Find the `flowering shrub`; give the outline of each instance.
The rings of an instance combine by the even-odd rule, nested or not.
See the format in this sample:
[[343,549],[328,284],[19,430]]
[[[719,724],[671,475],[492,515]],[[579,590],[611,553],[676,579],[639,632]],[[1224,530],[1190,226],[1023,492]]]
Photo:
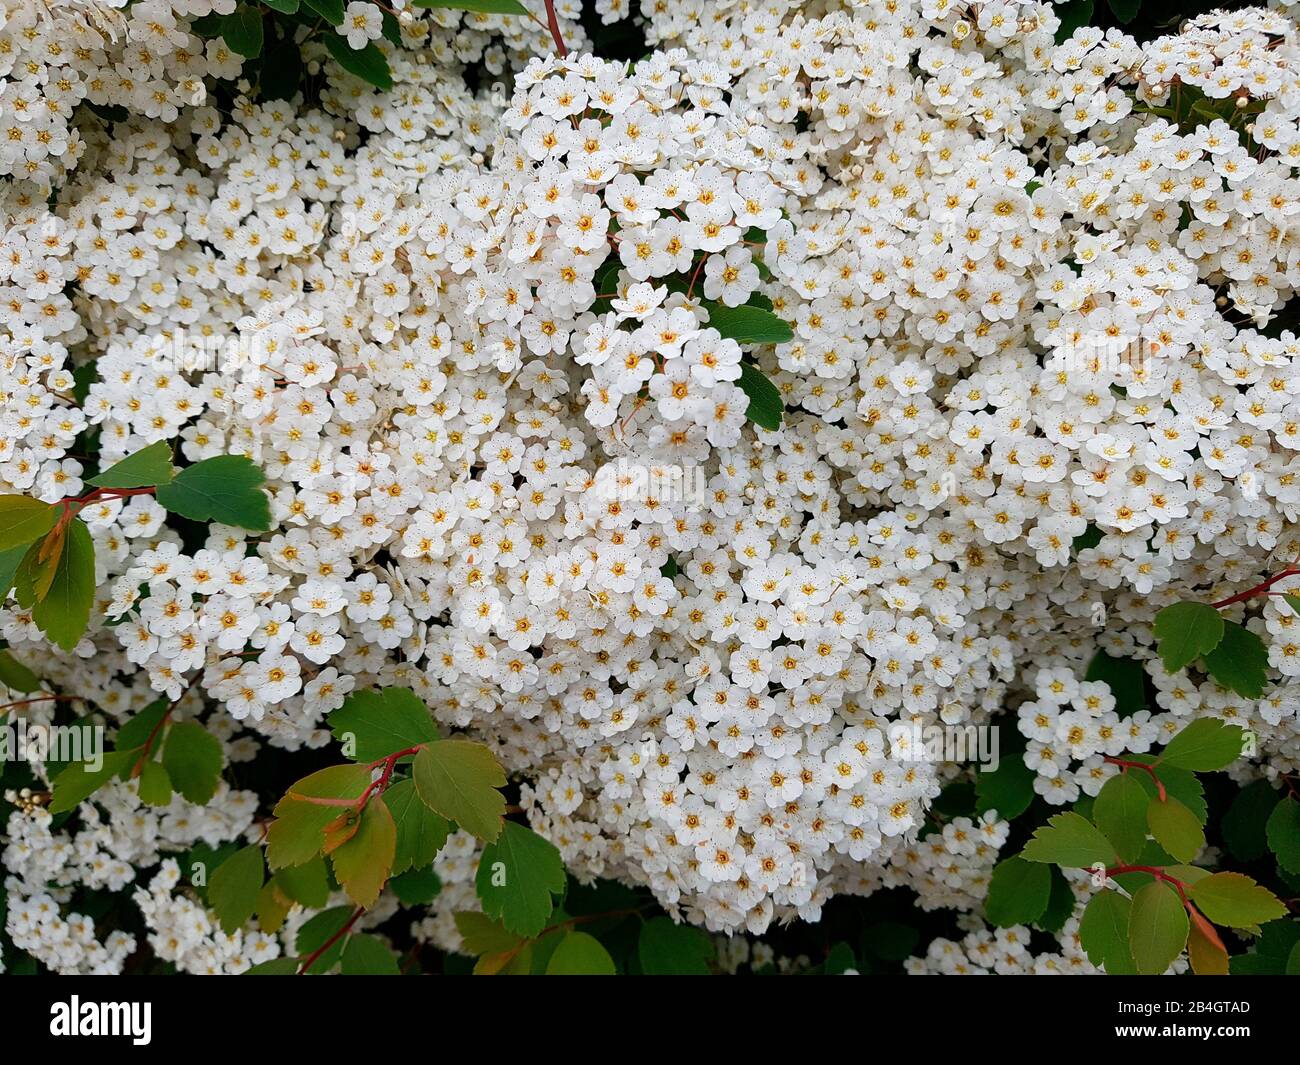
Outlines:
[[[1268,972],[1294,969],[1300,830],[1300,344],[1293,329],[1300,274],[1300,51],[1290,5],[1209,13],[1147,40],[1086,25],[1042,2],[657,0],[646,4],[302,0],[0,0],[0,420],[0,690],[10,724],[4,775],[5,966],[56,972],[398,972],[649,972],[725,971]],[[601,54],[601,35],[619,24],[645,36],[636,61]],[[34,743],[62,728],[93,745],[73,755]],[[855,930],[816,956],[800,929]]]

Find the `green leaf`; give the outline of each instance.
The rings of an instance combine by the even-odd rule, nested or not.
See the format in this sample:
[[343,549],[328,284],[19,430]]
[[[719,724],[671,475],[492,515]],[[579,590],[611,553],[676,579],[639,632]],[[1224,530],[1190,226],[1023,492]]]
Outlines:
[[247,922],[254,914],[264,879],[264,867],[262,849],[257,845],[250,845],[239,850],[214,871],[209,882],[207,896],[209,905],[216,914],[224,931],[230,934]]
[[1297,616],[1300,616],[1300,595],[1289,593],[1284,593],[1283,598]]
[[773,430],[779,429],[782,421],[784,406],[779,390],[763,373],[746,360],[741,362],[741,374],[738,384],[749,400],[746,412],[746,417],[764,429]]
[[1129,658],[1115,658],[1099,650],[1094,656],[1085,675],[1085,681],[1101,681],[1108,685],[1116,701],[1116,712],[1122,718],[1126,718],[1145,707],[1145,672],[1140,662]]
[[897,921],[880,921],[867,926],[863,931],[862,944],[865,952],[884,961],[901,962],[913,954],[921,934],[914,925]]
[[389,883],[390,888],[403,905],[410,906],[428,904],[440,894],[442,886],[441,879],[430,869],[415,869],[393,878]]
[[225,16],[221,24],[221,33],[227,45],[236,53],[247,58],[254,58],[261,54],[264,40],[262,17],[261,11],[252,6],[242,5],[230,14]]
[[324,859],[319,856],[303,864],[284,868],[276,876],[276,880],[286,897],[310,909],[318,909],[326,905],[330,892],[328,877]]
[[577,931],[569,931],[552,954],[546,969],[546,975],[614,975],[616,970],[612,958],[600,942],[588,933]]
[[419,796],[429,808],[486,842],[495,841],[501,830],[506,801],[498,789],[506,783],[506,776],[495,756],[484,744],[461,740],[443,740],[426,745],[414,759],[413,776]]
[[123,459],[96,477],[88,479],[86,483],[97,487],[129,489],[166,484],[175,476],[170,445],[165,441],[159,441]]
[[348,72],[385,91],[391,90],[393,83],[387,59],[374,42],[370,42],[361,50],[353,50],[345,38],[336,34],[325,36],[324,42],[334,59]]
[[350,735],[356,744],[352,759],[361,762],[375,762],[394,752],[438,739],[438,732],[427,706],[412,690],[404,688],[388,688],[381,691],[354,691],[348,695],[342,707],[329,715],[328,724],[336,740],[344,744]]
[[[1277,802],[1277,792],[1269,781],[1260,779],[1238,792],[1221,822],[1221,832],[1226,843],[1233,856],[1243,861],[1253,861],[1263,856],[1269,850],[1266,829],[1266,823]],[[1296,827],[1300,832],[1300,823]]]
[[1259,636],[1235,622],[1225,621],[1223,638],[1213,650],[1206,653],[1203,660],[1206,671],[1215,681],[1244,698],[1257,699],[1263,695],[1267,683],[1268,651]]
[[244,971],[243,975],[255,975],[286,976],[295,975],[301,963],[299,959],[295,958],[281,957],[260,963]]
[[53,528],[61,508],[26,496],[9,494],[0,496],[0,551],[27,545],[49,532]]
[[999,759],[997,768],[993,771],[981,770],[975,774],[976,812],[982,814],[996,809],[1000,818],[1011,820],[1023,813],[1032,803],[1034,796],[1033,784],[1036,774],[1025,763],[1019,753]]
[[1253,947],[1247,954],[1234,956],[1230,961],[1232,975],[1285,975],[1291,957],[1300,943],[1300,921],[1275,921],[1264,925]]
[[1056,43],[1060,44],[1071,37],[1075,30],[1090,23],[1093,15],[1094,0],[1067,0],[1063,3],[1058,3],[1053,6],[1053,11],[1061,22],[1055,34]]
[[462,911],[454,914],[454,923],[463,940],[464,949],[472,955],[495,954],[511,950],[523,942],[523,938],[506,929],[498,922],[480,912]]
[[1190,862],[1205,847],[1205,836],[1195,815],[1183,804],[1169,795],[1165,801],[1156,800],[1148,803],[1146,811],[1148,827],[1157,843],[1169,854],[1180,862]]
[[376,902],[390,871],[395,853],[396,831],[394,820],[387,806],[382,802],[371,801],[367,803],[361,813],[357,832],[330,854],[335,877],[351,899],[359,906],[369,908]]
[[[1206,823],[1208,816],[1208,806],[1204,797],[1204,788],[1198,777],[1191,771],[1168,765],[1159,764],[1157,772],[1167,794],[1176,798],[1191,810],[1202,824]],[[1157,783],[1148,773],[1140,771],[1134,775],[1153,799],[1158,797]],[[1157,759],[1141,755],[1129,755],[1130,759],[1155,766]]]
[[275,821],[269,826],[267,840],[267,859],[271,869],[276,870],[303,864],[318,856],[322,848],[325,827],[343,812],[340,806],[316,804],[305,800],[313,798],[332,799],[358,799],[370,783],[371,771],[367,766],[350,764],[327,767],[296,782],[274,808]]
[[52,797],[47,808],[52,815],[73,810],[95,791],[121,772],[131,767],[139,756],[140,751],[114,751],[103,754],[101,765],[98,769],[91,769],[85,761],[72,762],[55,777],[52,786]]
[[1133,896],[1129,927],[1129,943],[1138,974],[1145,975],[1159,975],[1165,972],[1181,952],[1187,940],[1189,925],[1188,917],[1181,900],[1175,890],[1167,883],[1154,881],[1139,889]]
[[518,0],[412,0],[412,6],[416,8],[447,8],[481,13],[514,15],[527,17],[529,13]]
[[[304,923],[297,933],[295,944],[296,951],[305,959],[320,949],[346,926],[353,913],[353,906],[343,905],[326,910],[314,916]],[[330,944],[312,964],[308,972],[316,974],[328,972],[340,960],[345,943],[341,938]]]
[[279,12],[287,14],[297,14],[300,5],[299,0],[263,0],[267,7]]
[[1093,819],[1112,844],[1120,857],[1129,862],[1135,861],[1141,853],[1147,841],[1147,808],[1152,800],[1134,773],[1121,773],[1107,780],[1093,804]]
[[1223,637],[1225,623],[1216,609],[1203,603],[1184,601],[1164,608],[1155,615],[1154,628],[1159,654],[1168,672],[1175,673],[1202,655],[1214,649]]
[[1112,13],[1121,24],[1127,25],[1136,17],[1141,5],[1141,0],[1108,0],[1108,4]]
[[560,852],[553,844],[525,826],[512,822],[505,822],[498,838],[484,848],[476,873],[476,890],[486,914],[499,920],[509,930],[527,938],[535,937],[544,928],[553,908],[552,895],[560,895],[565,891],[566,875]]
[[638,940],[637,955],[644,975],[708,975],[710,971],[708,962],[715,956],[712,942],[704,932],[688,924],[679,924],[664,915],[643,922]]
[[1197,772],[1219,771],[1242,755],[1242,730],[1239,726],[1227,724],[1215,718],[1200,718],[1190,723],[1172,738],[1160,754],[1159,767],[1173,766]]
[[159,726],[159,722],[167,715],[171,707],[167,699],[157,699],[145,707],[120,727],[115,737],[115,748],[119,750],[129,750],[143,747],[155,733]]
[[32,609],[32,618],[40,629],[59,647],[69,651],[76,646],[87,628],[95,590],[95,569],[93,541],[84,522],[74,518],[67,526],[67,532],[47,590]]
[[341,957],[341,971],[343,975],[400,975],[398,958],[391,948],[375,935],[364,933],[350,935]]
[[261,470],[247,457],[236,455],[219,455],[196,463],[179,472],[169,484],[160,486],[155,494],[156,501],[168,510],[196,521],[213,521],[254,531],[265,531],[270,528],[271,518],[268,496],[260,488],[265,479]]
[[162,761],[175,787],[187,801],[200,805],[208,803],[216,791],[223,763],[223,751],[219,740],[199,724],[192,721],[181,721],[171,726],[163,750]]
[[4,602],[10,592],[14,587],[15,579],[19,566],[27,552],[28,544],[20,544],[11,548],[0,550],[0,605]]
[[1065,812],[1051,817],[1046,826],[1040,826],[1026,845],[1021,855],[1026,861],[1058,864],[1068,867],[1090,867],[1096,863],[1115,864],[1117,856],[1107,837],[1095,826],[1077,813]]
[[1080,943],[1093,965],[1103,968],[1109,975],[1131,975],[1137,972],[1129,942],[1131,901],[1114,890],[1105,890],[1094,896],[1089,902],[1081,918],[1079,928]]
[[1300,803],[1290,796],[1286,796],[1278,803],[1269,816],[1266,825],[1266,836],[1269,847],[1276,857],[1280,867],[1290,873],[1300,873]]
[[302,5],[322,16],[332,26],[338,26],[343,22],[344,14],[344,0],[302,0]]
[[29,668],[14,658],[7,649],[0,649],[0,683],[12,690],[21,694],[28,694],[40,690],[40,680]]
[[1076,899],[1069,882],[1058,867],[1044,866],[1051,873],[1051,887],[1047,906],[1043,914],[1033,922],[1034,926],[1055,935],[1061,931],[1066,923],[1074,914],[1076,907]]
[[149,806],[162,807],[170,803],[175,792],[169,775],[163,764],[150,760],[144,763],[138,778],[138,794],[142,802]]
[[705,299],[702,304],[709,314],[709,326],[717,330],[722,337],[734,340],[738,343],[776,344],[788,342],[793,338],[793,331],[790,325],[773,313],[760,307],[746,305],[732,308]]
[[1251,928],[1286,915],[1288,909],[1276,896],[1249,877],[1236,872],[1218,872],[1199,881],[1188,890],[1189,897],[1210,921],[1236,928]]
[[1048,905],[1051,887],[1051,869],[1048,865],[1026,861],[1018,857],[1010,857],[997,864],[992,873],[985,902],[985,913],[990,923],[997,927],[1009,927],[1020,924],[1030,924],[1042,917]]
[[417,870],[427,868],[444,845],[451,831],[451,825],[446,819],[430,810],[419,797],[413,780],[407,779],[392,785],[385,792],[383,797],[393,815],[397,830],[397,839],[392,872],[398,874],[413,868]]

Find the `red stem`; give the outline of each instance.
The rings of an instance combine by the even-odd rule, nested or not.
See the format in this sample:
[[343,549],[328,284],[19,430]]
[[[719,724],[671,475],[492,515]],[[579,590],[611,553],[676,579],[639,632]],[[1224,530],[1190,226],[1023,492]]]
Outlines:
[[1274,584],[1290,576],[1300,575],[1300,569],[1290,566],[1284,570],[1268,578],[1256,586],[1211,604],[1213,608],[1220,609],[1249,599],[1266,591]]
[[1106,870],[1107,877],[1132,872],[1141,872],[1150,874],[1159,880],[1167,882],[1173,886],[1186,906],[1191,906],[1184,889],[1183,882],[1176,878],[1171,876],[1158,867],[1142,865],[1119,865]]
[[554,0],[544,0],[547,13],[547,24],[556,45],[558,55],[562,58],[567,56],[568,50],[563,40],[560,30]]
[[1126,770],[1131,769],[1136,769],[1144,771],[1150,775],[1157,788],[1159,800],[1163,803],[1168,797],[1164,786],[1156,772],[1154,766],[1145,763],[1121,759],[1105,755],[1104,761],[1121,767]]

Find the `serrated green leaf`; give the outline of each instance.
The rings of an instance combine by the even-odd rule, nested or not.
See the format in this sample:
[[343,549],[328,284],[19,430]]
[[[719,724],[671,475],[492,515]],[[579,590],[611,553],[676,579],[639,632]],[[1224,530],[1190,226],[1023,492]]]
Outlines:
[[[1161,763],[1157,766],[1158,759],[1141,755],[1130,755],[1129,759],[1156,766],[1160,782],[1168,794],[1178,799],[1195,814],[1202,825],[1206,823],[1208,816],[1208,806],[1204,797],[1204,788],[1198,777],[1192,771]],[[1139,771],[1133,774],[1152,798],[1158,797],[1159,790],[1155,781],[1147,772]]]
[[1259,636],[1235,622],[1225,621],[1223,637],[1216,647],[1204,655],[1203,660],[1206,671],[1215,681],[1244,698],[1257,699],[1263,695],[1267,683],[1268,651]]
[[678,924],[667,917],[659,916],[643,922],[638,939],[637,952],[642,972],[646,975],[707,975],[710,971],[708,962],[715,956],[712,942],[704,932],[688,924]]
[[72,762],[55,777],[52,786],[52,796],[47,808],[53,815],[73,810],[83,801],[87,799],[100,787],[106,784],[122,771],[131,767],[139,756],[140,751],[117,751],[104,753],[99,769],[92,769],[84,762]]
[[1158,771],[1166,765],[1197,772],[1221,770],[1242,755],[1242,730],[1239,726],[1227,724],[1215,718],[1200,718],[1190,723],[1172,738],[1160,754]]
[[563,938],[552,955],[546,969],[546,975],[614,975],[616,971],[613,960],[603,945],[587,932],[570,931]]
[[257,845],[249,845],[237,851],[214,871],[209,882],[207,894],[208,904],[216,914],[224,931],[230,934],[247,922],[255,912],[264,880],[264,867],[262,849]]
[[483,744],[462,740],[442,740],[427,745],[417,754],[413,766],[413,776],[419,797],[431,809],[487,843],[495,840],[500,832],[506,802],[498,789],[506,783],[505,774],[492,752]]
[[369,801],[362,810],[356,832],[330,854],[335,876],[340,885],[358,906],[368,908],[374,905],[387,879],[393,862],[396,840],[396,827],[390,811],[384,802]]
[[1034,796],[1033,784],[1036,774],[1025,763],[1019,753],[1001,758],[996,769],[992,771],[982,770],[975,774],[976,811],[981,814],[995,810],[1000,818],[1011,820],[1023,813],[1032,803]]
[[770,311],[759,307],[747,305],[732,308],[709,300],[703,300],[702,304],[709,314],[709,326],[717,330],[722,337],[734,340],[738,343],[778,344],[790,341],[793,337],[793,330],[789,324]]
[[165,699],[159,699],[149,704],[122,725],[115,736],[115,748],[119,750],[128,750],[143,747],[156,732],[162,719],[170,711],[170,703]]
[[417,870],[427,868],[445,844],[451,830],[450,821],[429,809],[418,795],[413,780],[407,779],[390,786],[383,797],[393,815],[397,830],[397,840],[392,873],[399,874],[413,868]]
[[1167,672],[1174,673],[1213,649],[1223,637],[1224,623],[1219,612],[1207,604],[1185,601],[1167,606],[1156,614],[1154,628],[1159,654]]
[[389,887],[400,901],[406,906],[424,905],[430,903],[440,894],[442,886],[441,880],[432,869],[415,869],[392,878],[389,883]]
[[20,694],[31,693],[40,690],[40,680],[29,668],[14,658],[9,650],[0,648],[0,684]]
[[282,957],[259,963],[244,971],[242,975],[290,976],[296,974],[300,964],[300,959],[294,958]]
[[324,859],[318,856],[302,864],[283,868],[275,876],[281,890],[288,899],[299,903],[309,909],[319,909],[327,903],[330,892],[329,881]]
[[[346,905],[330,908],[315,915],[303,924],[296,935],[295,948],[304,961],[322,947],[345,927],[353,915],[353,907]],[[312,974],[326,973],[340,960],[345,943],[341,938],[331,943],[312,964],[307,971]]]
[[321,16],[333,27],[342,24],[345,12],[344,0],[302,0],[302,5],[314,11]]
[[333,799],[358,799],[370,783],[371,771],[364,765],[349,764],[328,767],[297,781],[277,804],[273,812],[276,820],[269,826],[267,840],[267,861],[273,870],[304,864],[320,854],[322,847],[325,827],[343,812],[340,806],[315,804],[304,800],[312,798]]
[[565,889],[566,875],[560,852],[553,844],[525,826],[506,821],[497,840],[485,847],[480,859],[476,876],[476,889],[485,913],[498,920],[509,930],[527,938],[535,936],[544,928],[553,908],[552,895],[561,895]]
[[1218,872],[1200,880],[1188,889],[1189,897],[1208,919],[1218,924],[1236,928],[1251,928],[1286,915],[1288,909],[1275,895],[1249,877],[1236,872]]
[[1141,853],[1147,841],[1147,808],[1152,800],[1136,777],[1137,773],[1120,773],[1107,781],[1097,796],[1093,806],[1093,819],[1112,844],[1120,857],[1129,862],[1134,861]]
[[1110,975],[1131,975],[1137,972],[1129,942],[1131,901],[1113,890],[1105,890],[1093,897],[1089,902],[1081,918],[1079,928],[1080,943],[1092,964],[1102,968]]
[[254,6],[245,4],[237,7],[235,11],[224,17],[221,26],[222,37],[231,50],[246,58],[255,58],[261,54],[264,41],[262,13]]
[[1034,926],[1055,935],[1059,933],[1074,913],[1077,905],[1075,896],[1069,882],[1058,867],[1046,866],[1051,874],[1051,887],[1047,906],[1042,915],[1033,922]]
[[465,951],[472,955],[495,954],[511,950],[523,942],[523,938],[507,930],[497,921],[480,912],[464,911],[454,914],[454,923],[462,938]]
[[1077,813],[1065,812],[1051,817],[1046,825],[1039,827],[1026,845],[1021,855],[1026,861],[1058,864],[1068,867],[1090,867],[1099,862],[1109,866],[1115,864],[1117,856],[1107,837],[1095,826]]
[[391,90],[393,84],[388,62],[382,51],[372,41],[360,50],[353,50],[345,38],[338,35],[326,35],[324,41],[333,58],[348,72],[385,91]]
[[1266,825],[1266,836],[1269,847],[1276,857],[1280,867],[1290,873],[1300,873],[1300,803],[1288,795],[1279,801],[1268,818]]
[[1010,857],[997,864],[992,873],[985,902],[985,914],[990,923],[997,927],[1009,927],[1020,924],[1031,924],[1040,918],[1046,910],[1049,901],[1051,888],[1051,869],[1048,865],[1026,861],[1018,857]]
[[102,473],[87,480],[86,484],[104,488],[131,489],[165,484],[170,482],[175,475],[170,444],[165,441],[160,441],[126,457]]
[[1190,862],[1205,847],[1205,838],[1198,820],[1186,806],[1170,795],[1163,801],[1157,800],[1149,802],[1146,809],[1147,823],[1153,837],[1166,852],[1180,862]]
[[150,760],[145,762],[137,779],[138,795],[142,802],[149,806],[162,807],[167,806],[172,800],[174,789],[169,774],[163,765],[156,761]]
[[355,933],[349,936],[341,957],[341,971],[343,975],[399,975],[400,971],[397,956],[391,948],[375,935],[364,933]]
[[1133,896],[1129,925],[1129,943],[1137,971],[1140,975],[1159,975],[1164,973],[1183,950],[1187,940],[1189,925],[1188,917],[1181,900],[1175,890],[1167,883],[1155,881],[1139,889]]
[[298,12],[300,4],[298,0],[262,0],[268,7],[276,11],[287,14],[294,14]]
[[187,801],[204,806],[215,794],[220,776],[224,758],[220,741],[198,723],[191,721],[181,721],[173,725],[168,733],[163,749],[162,761],[176,789]]
[[170,483],[159,487],[155,494],[156,501],[168,510],[196,521],[213,521],[254,531],[265,531],[270,528],[271,518],[268,496],[260,487],[265,479],[261,470],[247,457],[235,455],[219,455],[196,463],[180,471]]
[[14,587],[16,575],[19,567],[28,550],[28,544],[20,544],[11,548],[0,550],[0,604],[4,603],[9,593]]
[[427,706],[413,691],[403,688],[388,688],[381,691],[354,691],[348,695],[342,707],[329,715],[328,724],[336,740],[343,744],[350,735],[356,744],[353,759],[360,762],[375,762],[394,752],[438,739],[438,732]]
[[0,495],[0,551],[26,546],[53,529],[61,508],[23,495]]
[[54,643],[65,650],[70,650],[76,646],[87,629],[96,585],[93,541],[84,522],[74,518],[68,523],[61,550],[50,574],[48,587],[32,608],[32,618],[44,634]]

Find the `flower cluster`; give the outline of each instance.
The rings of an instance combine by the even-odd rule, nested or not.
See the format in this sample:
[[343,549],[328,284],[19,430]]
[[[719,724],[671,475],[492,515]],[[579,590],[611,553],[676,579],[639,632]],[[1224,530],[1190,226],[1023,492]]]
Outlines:
[[[1057,47],[1050,5],[659,0],[643,10],[656,51],[633,67],[584,54],[541,58],[546,36],[535,24],[437,9],[399,18],[402,42],[439,41],[417,52],[392,45],[372,4],[352,3],[340,34],[386,53],[395,85],[385,93],[332,65],[316,106],[254,101],[243,84],[227,114],[197,90],[238,73],[238,61],[183,28],[215,3],[138,3],[118,13],[124,51],[105,50],[110,8],[87,1],[68,8],[87,49],[73,61],[43,8],[0,29],[37,72],[0,81],[0,110],[47,112],[0,192],[0,329],[0,491],[56,500],[79,493],[91,471],[73,442],[97,433],[100,466],[161,440],[186,460],[246,454],[267,473],[275,528],[262,538],[222,526],[183,535],[148,495],[100,501],[85,511],[100,568],[96,620],[73,654],[47,653],[33,617],[11,601],[0,609],[0,634],[20,655],[40,645],[45,679],[124,720],[162,692],[224,734],[231,758],[327,743],[323,720],[355,688],[410,686],[443,724],[484,738],[520,782],[520,804],[575,874],[643,884],[672,912],[716,931],[764,932],[775,920],[816,919],[831,896],[907,884],[930,906],[974,907],[983,892],[1007,823],[958,819],[918,842],[928,807],[957,770],[911,751],[891,726],[985,727],[1010,703],[1049,803],[1095,794],[1124,752],[1147,752],[1193,716],[1228,718],[1255,731],[1270,772],[1300,767],[1296,699],[1245,700],[1186,670],[1169,676],[1151,651],[1154,611],[1179,598],[1220,599],[1300,551],[1300,343],[1276,318],[1300,286],[1299,79],[1293,22],[1277,10],[1206,16],[1151,44],[1085,28]],[[183,967],[236,970],[274,948],[255,935],[223,940],[177,900],[170,871],[137,898]],[[1035,962],[1014,930],[940,946],[924,967],[1087,968],[1076,947]],[[1097,645],[1143,662],[1163,712],[1120,718],[1107,686],[1080,679]],[[437,860],[445,896],[418,934],[455,947],[451,908],[472,908],[474,842],[457,835]],[[1264,639],[1276,675],[1300,676],[1300,622],[1281,598],[1230,608]],[[785,408],[777,429],[749,419],[752,379],[768,380]],[[754,338],[735,326],[748,310],[789,322],[789,339]],[[465,87],[468,62],[514,77],[510,95]],[[112,123],[75,106],[99,93],[132,113]],[[236,836],[249,815],[230,791],[213,800]],[[36,870],[38,848],[11,843],[18,868]],[[160,848],[142,845],[120,861],[157,861]]]

